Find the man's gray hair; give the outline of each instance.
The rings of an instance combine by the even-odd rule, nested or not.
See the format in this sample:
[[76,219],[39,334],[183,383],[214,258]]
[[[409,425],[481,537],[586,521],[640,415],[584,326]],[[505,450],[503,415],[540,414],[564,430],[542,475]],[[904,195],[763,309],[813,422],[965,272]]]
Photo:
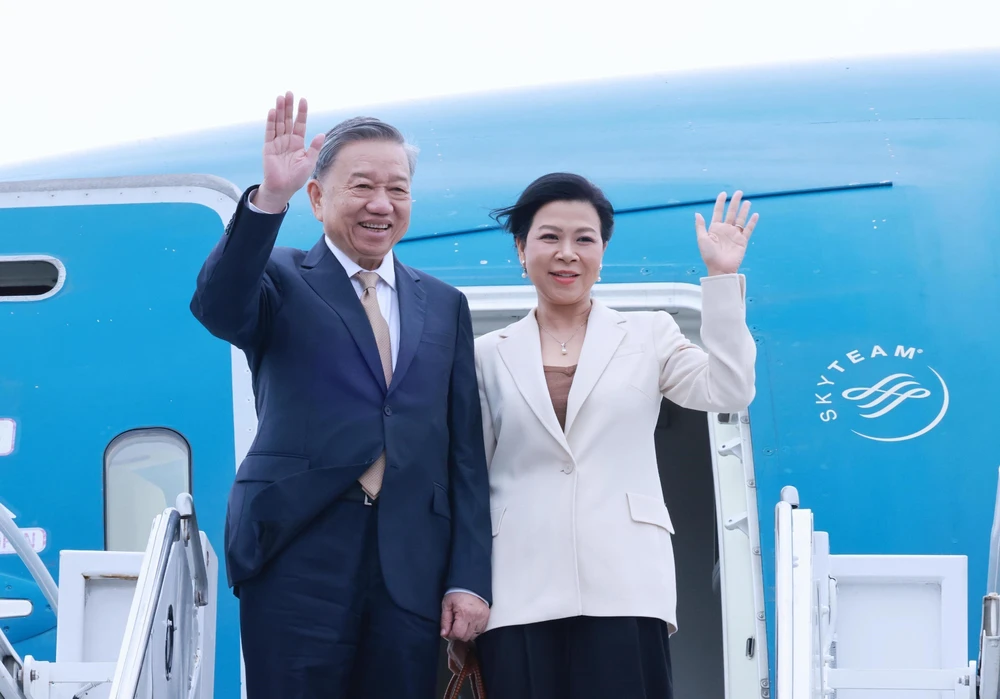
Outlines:
[[341,122],[328,131],[314,170],[313,179],[320,179],[332,165],[340,150],[349,143],[361,141],[387,141],[396,143],[403,147],[407,157],[410,177],[412,178],[415,172],[418,148],[408,143],[398,129],[376,118],[370,117],[355,117]]

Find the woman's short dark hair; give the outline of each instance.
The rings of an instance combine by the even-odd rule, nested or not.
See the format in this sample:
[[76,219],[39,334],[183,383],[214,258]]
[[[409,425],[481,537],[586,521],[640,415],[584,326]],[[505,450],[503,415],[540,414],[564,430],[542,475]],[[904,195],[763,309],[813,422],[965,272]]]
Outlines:
[[594,207],[600,220],[602,241],[606,244],[612,236],[614,221],[614,212],[611,204],[600,189],[584,177],[569,173],[551,173],[538,178],[524,190],[514,205],[494,210],[491,215],[505,230],[513,234],[516,242],[524,243],[532,224],[534,217],[540,208],[554,201],[576,201],[589,203]]

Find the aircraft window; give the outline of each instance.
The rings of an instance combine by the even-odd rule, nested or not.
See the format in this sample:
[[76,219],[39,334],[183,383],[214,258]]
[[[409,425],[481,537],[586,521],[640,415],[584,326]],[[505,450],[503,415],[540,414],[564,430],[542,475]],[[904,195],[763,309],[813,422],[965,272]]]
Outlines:
[[179,433],[165,428],[134,429],[119,435],[109,445],[105,453],[104,466],[105,494],[105,549],[119,551],[145,551],[154,516],[173,505],[178,494],[191,491],[191,457],[189,444]]
[[14,257],[0,257],[0,301],[24,301],[39,300],[53,295],[62,287],[65,277],[65,269],[59,261],[50,257],[12,256]]

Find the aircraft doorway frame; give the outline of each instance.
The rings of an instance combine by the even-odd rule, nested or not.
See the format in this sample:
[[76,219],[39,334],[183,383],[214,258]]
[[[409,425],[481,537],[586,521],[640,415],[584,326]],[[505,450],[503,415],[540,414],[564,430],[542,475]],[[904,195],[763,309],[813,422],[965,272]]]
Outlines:
[[[748,411],[729,416],[708,413],[716,504],[716,527],[719,544],[719,584],[721,588],[726,699],[766,699],[770,694],[760,534]],[[671,314],[686,337],[701,346],[701,287],[695,283],[640,283],[602,284],[593,286],[593,296],[618,311],[641,311],[664,310]],[[537,304],[534,288],[526,284],[509,286],[476,286],[458,287],[468,298],[476,336],[503,327],[521,318]],[[744,585],[749,576],[753,586]]]

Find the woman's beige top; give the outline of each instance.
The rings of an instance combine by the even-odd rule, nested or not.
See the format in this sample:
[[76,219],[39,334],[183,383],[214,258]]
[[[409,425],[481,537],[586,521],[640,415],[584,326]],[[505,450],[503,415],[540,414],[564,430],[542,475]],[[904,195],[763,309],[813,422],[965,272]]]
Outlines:
[[568,396],[577,366],[568,367],[548,366],[543,366],[550,397],[560,426],[565,430],[565,422],[567,410]]

